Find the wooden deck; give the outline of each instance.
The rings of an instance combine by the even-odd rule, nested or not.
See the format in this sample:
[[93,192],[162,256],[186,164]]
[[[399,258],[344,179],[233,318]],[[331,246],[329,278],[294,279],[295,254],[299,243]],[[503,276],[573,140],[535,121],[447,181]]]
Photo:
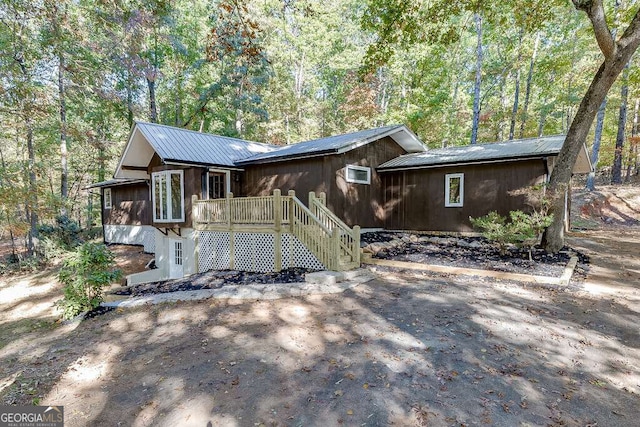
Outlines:
[[[313,192],[309,193],[309,207],[305,206],[296,196],[294,191],[290,191],[286,196],[281,195],[280,190],[274,190],[273,196],[246,197],[236,198],[230,192],[225,199],[199,200],[194,196],[193,201],[193,224],[196,229],[202,231],[220,231],[250,233],[290,233],[309,249],[328,270],[342,271],[360,267],[360,228],[357,226],[350,228],[325,206],[325,197],[322,193],[317,197]],[[282,248],[275,245],[276,272],[281,268]],[[281,242],[278,237],[275,242]]]

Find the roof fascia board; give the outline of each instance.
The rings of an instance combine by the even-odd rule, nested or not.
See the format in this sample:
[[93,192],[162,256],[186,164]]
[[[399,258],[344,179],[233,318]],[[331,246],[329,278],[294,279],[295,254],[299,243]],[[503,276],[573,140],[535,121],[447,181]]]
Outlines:
[[515,157],[499,159],[476,161],[471,161],[456,163],[448,163],[425,165],[418,165],[406,167],[380,168],[375,168],[379,172],[388,172],[423,169],[431,169],[447,167],[466,166],[471,165],[486,164],[503,163],[511,161],[520,161],[542,159],[551,156],[557,156],[557,154],[545,154],[543,153],[535,156],[525,157]]
[[384,132],[355,142],[335,150],[337,154],[342,154],[344,153],[360,147],[368,144],[374,141],[384,138],[393,134],[399,130],[403,130],[401,126],[397,126]]
[[[401,125],[392,128],[387,131],[357,142],[351,144],[347,146],[341,148],[336,151],[339,155],[370,143],[387,137],[391,137],[395,142],[408,152],[410,152],[391,136],[400,132],[405,132],[410,137],[423,147],[424,145],[417,137],[414,133],[409,130],[405,125]],[[426,148],[422,151],[427,151]]]
[[[406,126],[400,125],[385,132],[348,145],[338,149],[331,149],[313,152],[313,153],[300,154],[262,159],[252,160],[250,159],[237,161],[236,164],[243,165],[270,163],[284,161],[306,159],[321,156],[335,154],[342,154],[388,136],[404,131],[419,144],[427,151],[423,144],[414,133],[409,130]],[[393,140],[399,145],[400,145],[395,139]]]
[[263,159],[251,160],[239,160],[234,163],[241,165],[252,165],[270,163],[275,163],[283,161],[298,160],[312,158],[326,155],[337,154],[339,150],[333,149],[329,150],[318,151],[313,153],[289,155],[290,156],[275,157]]
[[130,131],[128,141],[125,147],[124,148],[119,160],[118,164],[113,175],[113,179],[114,177],[115,179],[117,174],[122,171],[122,166],[124,159],[126,156],[129,150],[133,140],[134,134],[137,131],[139,131],[137,122],[135,122]]

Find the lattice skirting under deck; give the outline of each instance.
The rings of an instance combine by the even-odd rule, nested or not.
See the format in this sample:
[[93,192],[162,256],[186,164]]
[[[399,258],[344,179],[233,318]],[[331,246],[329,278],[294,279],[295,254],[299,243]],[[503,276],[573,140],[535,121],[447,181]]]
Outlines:
[[[218,270],[231,269],[246,271],[265,272],[275,271],[276,261],[276,239],[278,235],[270,233],[236,233],[213,231],[200,231],[198,238],[199,251],[198,256],[198,269],[200,273],[214,269]],[[281,241],[281,249],[282,269],[297,267],[319,270],[325,269],[321,262],[293,235],[283,232],[279,237]]]

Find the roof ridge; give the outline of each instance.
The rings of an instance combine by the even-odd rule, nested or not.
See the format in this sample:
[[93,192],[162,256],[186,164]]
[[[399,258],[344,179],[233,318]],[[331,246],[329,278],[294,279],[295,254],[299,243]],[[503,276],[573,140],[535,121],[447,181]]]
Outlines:
[[375,128],[365,129],[360,130],[346,133],[340,133],[328,136],[322,137],[306,140],[299,141],[291,144],[284,145],[278,147],[285,147],[304,143],[308,142],[312,142],[335,137],[344,137],[355,134],[366,132],[376,131],[384,129],[389,130],[394,128],[406,126],[402,124],[396,124],[392,125],[380,126]]

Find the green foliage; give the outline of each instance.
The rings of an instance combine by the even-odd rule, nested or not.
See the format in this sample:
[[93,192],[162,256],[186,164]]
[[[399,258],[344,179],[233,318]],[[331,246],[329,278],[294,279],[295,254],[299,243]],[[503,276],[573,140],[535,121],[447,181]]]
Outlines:
[[502,252],[505,253],[509,244],[514,244],[519,247],[532,247],[537,241],[538,237],[543,230],[551,224],[553,217],[539,212],[535,212],[528,214],[518,210],[509,212],[509,218],[498,214],[495,210],[482,217],[476,218],[469,217],[474,228],[482,233],[484,237],[499,244]]
[[103,289],[111,283],[120,279],[122,274],[120,270],[113,269],[114,256],[103,244],[85,243],[78,248],[64,263],[58,275],[59,280],[64,284],[64,298],[56,303],[62,311],[62,317],[66,319],[72,318],[85,311],[96,308],[103,301]]
[[81,234],[82,230],[78,224],[67,216],[64,215],[56,217],[56,226],[44,224],[39,227],[40,240],[38,246],[38,254],[47,262],[63,257],[65,253],[72,250],[82,243]]
[[553,216],[548,213],[551,205],[552,195],[546,188],[546,184],[538,184],[531,186],[511,191],[507,194],[513,197],[522,196],[526,204],[531,208],[531,212],[527,213],[517,210],[509,212],[509,218],[499,215],[495,210],[480,218],[470,218],[471,223],[474,228],[482,233],[485,238],[497,242],[504,253],[509,244],[514,244],[519,247],[532,247],[537,241],[542,232],[552,223]]

